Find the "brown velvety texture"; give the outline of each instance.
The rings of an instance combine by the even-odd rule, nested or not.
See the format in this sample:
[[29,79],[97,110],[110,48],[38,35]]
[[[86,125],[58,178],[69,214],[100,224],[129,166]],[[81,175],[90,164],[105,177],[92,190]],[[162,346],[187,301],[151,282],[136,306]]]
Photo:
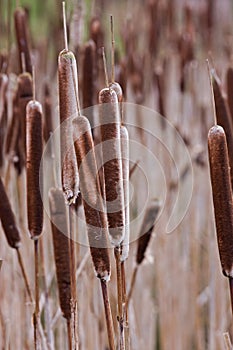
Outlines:
[[[83,68],[82,83],[82,91],[83,105],[83,109],[94,106],[96,103],[96,88],[95,84],[96,76],[96,46],[93,40],[89,40],[85,45],[84,50]],[[88,109],[90,110],[85,111],[85,114],[89,121],[92,129],[94,125],[94,121],[93,108]]]
[[138,245],[137,254],[136,260],[137,264],[141,264],[144,259],[146,251],[147,248],[151,238],[152,233],[154,228],[155,222],[158,216],[160,209],[160,204],[158,200],[154,200],[148,207],[146,210],[144,217],[139,235]]
[[103,205],[101,194],[94,150],[94,145],[90,125],[87,118],[82,116],[75,118],[73,123],[74,133],[74,141],[75,149],[79,171],[80,181],[80,188],[84,209],[88,236],[92,258],[97,277],[108,280],[110,275],[110,262],[109,253],[107,248],[108,244],[107,233],[107,220]]
[[14,213],[13,212],[4,186],[2,182],[2,179],[0,177],[0,217],[3,229],[5,233],[8,244],[13,248],[18,248],[20,245],[20,235],[18,229],[16,225]]
[[109,228],[109,232],[111,239],[111,243],[115,246],[119,246],[124,239],[125,231],[124,193],[123,185],[122,162],[121,148],[120,129],[120,116],[117,96],[115,91],[106,87],[99,92],[99,114],[100,112],[99,118],[101,125],[101,136],[102,148],[103,166],[105,186],[105,196]]
[[40,103],[36,101],[30,101],[27,106],[26,111],[26,132],[27,136],[26,153],[27,186],[27,201],[28,223],[28,228],[32,239],[37,239],[42,232],[43,220],[43,205],[41,196],[40,191],[40,179],[39,175],[40,165],[42,154],[42,108]]
[[215,103],[216,116],[217,120],[217,124],[223,127],[225,131],[226,135],[227,144],[229,160],[230,166],[232,170],[231,171],[231,182],[233,185],[233,126],[232,121],[230,115],[230,113],[225,96],[223,95],[221,87],[221,83],[219,79],[216,74],[212,74],[213,87]]
[[25,63],[25,70],[31,74],[32,74],[32,65],[31,61],[29,45],[28,30],[27,16],[23,8],[17,8],[14,13],[15,32],[17,41],[21,71],[22,73],[23,71],[23,67],[22,54],[23,52]]
[[230,178],[230,173],[228,156],[225,132],[221,126],[216,125],[211,128],[208,135],[209,159],[211,179],[213,199],[217,236],[219,252],[223,272],[225,275],[233,277],[233,213],[232,192]]
[[58,63],[58,72],[59,94],[59,102],[61,130],[60,129],[61,145],[61,155],[62,177],[62,185],[65,196],[68,203],[74,203],[79,193],[79,182],[77,166],[72,136],[72,119],[76,116],[78,111],[77,106],[78,91],[77,78],[77,69],[75,57],[71,51],[64,50],[59,54]]
[[68,229],[66,210],[64,196],[61,190],[55,188],[51,188],[49,193],[50,213],[51,217],[51,221],[53,240],[54,254],[55,258],[56,272],[59,294],[60,305],[63,315],[67,320],[71,319],[71,287],[70,264],[69,246]]

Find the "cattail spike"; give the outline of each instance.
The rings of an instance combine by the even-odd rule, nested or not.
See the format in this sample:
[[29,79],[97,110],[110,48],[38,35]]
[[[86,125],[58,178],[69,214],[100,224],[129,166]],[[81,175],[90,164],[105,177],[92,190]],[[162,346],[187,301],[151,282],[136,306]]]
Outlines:
[[105,188],[105,195],[108,219],[109,232],[113,246],[116,247],[122,243],[125,235],[125,223],[124,200],[122,165],[121,143],[120,134],[120,127],[121,123],[118,103],[117,96],[114,90],[106,88],[100,91],[99,96],[99,104],[100,102],[99,110],[100,112],[99,117],[100,123],[103,161]]
[[21,245],[21,241],[19,232],[16,223],[14,214],[12,210],[11,205],[1,178],[0,179],[0,199],[1,197],[0,204],[0,217],[3,229],[8,243],[10,247],[17,249]]
[[211,179],[213,199],[218,245],[223,274],[232,278],[233,276],[233,213],[232,190],[231,186],[228,155],[225,131],[221,126],[216,125],[211,128],[208,135],[209,158]]
[[226,134],[227,145],[229,160],[231,171],[231,176],[232,186],[233,184],[233,125],[227,103],[226,98],[223,93],[220,80],[214,71],[212,73],[213,90],[214,94],[215,104],[216,116],[218,125],[222,126],[223,127]]
[[26,159],[27,173],[27,202],[28,222],[28,226],[30,234],[32,239],[36,240],[40,235],[42,231],[43,221],[43,205],[40,190],[41,183],[40,182],[40,166],[42,155],[42,107],[40,103],[36,101],[30,101],[27,106],[26,111],[26,128],[27,142],[26,147],[27,155]]
[[151,202],[151,203],[146,210],[141,228],[139,235],[138,246],[136,261],[138,265],[141,264],[144,259],[147,248],[151,238],[152,233],[154,228],[155,222],[158,216],[161,206],[160,202],[156,199]]
[[107,220],[103,205],[101,194],[95,155],[94,150],[94,144],[91,132],[91,128],[87,118],[83,116],[74,119],[73,124],[73,133],[76,156],[79,170],[80,182],[80,189],[82,196],[87,227],[88,238],[93,262],[97,276],[102,279],[109,280],[110,276],[110,266],[109,253],[107,248],[108,244],[107,233]]
[[51,188],[49,192],[49,200],[51,220],[53,239],[54,253],[56,266],[56,270],[57,280],[59,292],[60,306],[64,316],[67,320],[71,320],[71,278],[70,273],[69,250],[68,227],[67,217],[66,212],[66,207],[63,194],[61,190],[55,188]]
[[66,51],[64,50],[60,52],[58,60],[58,70],[59,92],[60,123],[61,147],[62,184],[63,190],[68,204],[74,203],[79,193],[79,180],[76,160],[72,136],[72,119],[78,114],[77,95],[78,88],[77,67],[74,55],[71,51]]

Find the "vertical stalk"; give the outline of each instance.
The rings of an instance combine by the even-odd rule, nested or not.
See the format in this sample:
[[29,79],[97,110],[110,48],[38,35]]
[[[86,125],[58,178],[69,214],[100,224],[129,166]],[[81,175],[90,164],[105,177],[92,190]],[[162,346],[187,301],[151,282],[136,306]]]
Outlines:
[[110,305],[108,292],[107,283],[104,279],[101,279],[101,286],[104,304],[106,321],[108,337],[109,345],[109,350],[115,350],[114,332],[113,327],[113,323],[111,310]]

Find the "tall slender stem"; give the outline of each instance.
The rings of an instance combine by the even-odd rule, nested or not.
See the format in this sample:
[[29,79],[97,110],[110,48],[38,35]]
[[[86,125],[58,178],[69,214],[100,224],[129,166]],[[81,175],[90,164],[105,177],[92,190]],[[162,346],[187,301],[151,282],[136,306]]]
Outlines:
[[34,342],[35,350],[40,350],[40,346],[39,327],[39,318],[40,314],[39,303],[39,251],[38,240],[37,238],[34,242],[34,247],[35,267],[35,309],[33,317],[34,321]]
[[77,327],[76,329],[77,321],[77,305],[76,284],[76,268],[75,247],[74,234],[73,215],[71,206],[69,206],[69,228],[70,238],[69,242],[70,248],[70,261],[71,281],[71,295],[72,301],[71,299],[72,305],[72,311],[71,309],[72,315],[72,320],[71,318],[72,324],[72,328],[73,332],[72,336],[73,342],[73,350],[77,349],[78,340],[77,337]]
[[101,279],[101,285],[103,298],[104,304],[106,321],[108,337],[109,345],[109,350],[115,350],[114,332],[113,325],[112,315],[110,305],[108,291],[107,283],[105,280]]
[[125,350],[129,350],[130,348],[129,329],[128,311],[126,307],[127,294],[126,293],[126,287],[125,268],[125,261],[121,262],[121,269],[122,287],[122,294],[123,308],[124,324],[124,328],[125,346]]
[[124,342],[124,332],[123,321],[124,323],[123,316],[123,291],[121,269],[120,251],[120,247],[116,247],[114,251],[115,253],[116,266],[117,276],[117,284],[118,304],[118,318],[120,339],[120,350],[124,350],[125,349]]
[[21,254],[18,248],[16,250],[19,264],[23,277],[25,285],[29,298],[30,298],[30,302],[33,302],[33,299],[32,292],[29,285],[28,279],[23,262]]

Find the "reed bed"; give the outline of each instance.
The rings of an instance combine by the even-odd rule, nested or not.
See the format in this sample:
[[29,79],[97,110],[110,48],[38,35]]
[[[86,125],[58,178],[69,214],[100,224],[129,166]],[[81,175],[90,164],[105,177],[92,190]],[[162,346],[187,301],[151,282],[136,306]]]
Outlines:
[[[66,1],[66,8],[52,0],[46,2],[21,0],[0,3],[0,237],[0,349],[34,349],[165,350],[175,349],[216,350],[232,349],[233,337],[231,301],[233,297],[232,268],[232,193],[233,85],[232,62],[233,33],[231,1],[202,0],[197,2],[148,0],[144,2],[122,1]],[[207,57],[210,61],[211,91],[206,63]],[[103,65],[103,46],[106,57]],[[167,233],[173,224],[174,231]]]

